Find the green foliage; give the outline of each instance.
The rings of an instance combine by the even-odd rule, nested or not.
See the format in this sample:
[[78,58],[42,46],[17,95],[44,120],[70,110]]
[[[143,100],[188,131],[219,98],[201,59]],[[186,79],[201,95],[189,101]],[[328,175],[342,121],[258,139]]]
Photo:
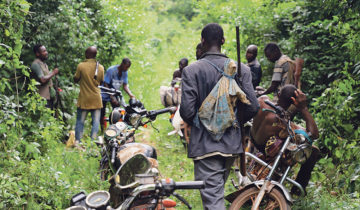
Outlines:
[[14,75],[20,76],[22,70],[26,74],[25,68],[19,59],[21,53],[22,45],[21,41],[23,30],[23,24],[25,20],[25,16],[28,14],[29,6],[30,6],[26,1],[22,0],[17,1],[2,1],[0,4],[0,33],[2,34],[0,37],[0,67],[2,70],[0,73],[0,77],[3,78],[4,85],[2,89],[1,87],[2,92],[5,91],[5,86],[9,87],[7,93],[15,90],[14,85],[11,86],[10,84],[14,84],[19,78]]
[[[93,190],[106,187],[107,183],[101,183],[97,178],[98,158],[94,157],[93,151],[80,153],[65,151],[60,141],[63,137],[63,122],[53,117],[54,112],[45,107],[46,101],[36,93],[36,80],[29,80],[29,69],[23,65],[19,58],[22,51],[23,24],[26,20],[30,4],[22,0],[14,0],[12,1],[1,1],[0,6],[1,31],[0,42],[0,65],[1,69],[0,96],[0,106],[2,110],[0,114],[0,175],[1,179],[0,196],[0,209],[17,209],[21,208],[34,209],[51,209],[55,208],[62,209],[68,206],[69,197],[81,189],[88,189]],[[92,176],[80,181],[79,176],[72,176],[73,173],[79,174],[83,177]],[[52,2],[56,10],[56,1]],[[65,95],[71,92],[66,90]]]
[[[64,114],[68,120],[74,115],[75,111],[74,101],[77,97],[78,89],[76,89],[71,78],[72,78],[75,72],[77,64],[81,62],[84,58],[84,53],[86,48],[92,45],[97,46],[98,52],[97,58],[106,68],[109,67],[115,56],[125,49],[126,45],[126,40],[122,30],[114,19],[106,18],[106,12],[103,8],[101,1],[92,0],[62,1],[47,1],[43,0],[39,1],[29,0],[31,4],[30,13],[27,17],[24,27],[24,33],[22,37],[24,41],[24,48],[22,51],[21,58],[28,67],[34,59],[33,46],[40,43],[46,46],[49,53],[49,57],[47,61],[50,70],[59,66],[59,87],[64,91],[60,94],[62,101],[63,111],[57,110],[57,116]],[[71,121],[66,121],[66,126],[69,130],[74,123]],[[60,105],[56,108],[60,109]]]
[[353,72],[353,65],[359,61],[358,50],[359,30],[360,32],[358,11],[360,7],[359,2],[343,0],[344,1],[329,1],[325,4],[317,1],[306,1],[299,7],[295,8],[292,14],[294,16],[292,23],[294,25],[291,32],[295,53],[301,55],[305,60],[305,66],[302,79],[304,89],[313,96],[319,96],[328,86],[328,84],[337,79],[342,77],[341,71],[345,69],[350,72]]
[[179,1],[173,0],[172,3],[173,3],[171,7],[167,10],[167,15],[175,15],[181,22],[186,21],[191,21],[193,17],[197,15],[199,13],[195,10],[196,6],[196,2],[192,0],[183,0]]
[[[0,114],[0,209],[18,208],[37,209],[63,209],[68,207],[69,197],[82,190],[88,191],[106,189],[108,184],[98,179],[98,149],[88,141],[85,151],[66,149],[60,142],[74,124],[75,103],[79,89],[71,81],[77,64],[82,60],[85,48],[91,45],[98,46],[98,58],[105,68],[125,57],[130,57],[132,64],[129,74],[129,81],[132,92],[150,109],[162,108],[157,93],[160,86],[169,84],[173,72],[178,66],[179,58],[188,57],[191,64],[195,59],[195,47],[200,40],[200,31],[206,23],[219,22],[224,29],[226,42],[222,49],[231,58],[236,59],[235,25],[239,24],[241,32],[241,53],[243,63],[246,47],[251,43],[259,46],[258,58],[263,67],[264,76],[261,84],[268,87],[273,66],[264,58],[263,47],[270,41],[278,42],[284,54],[305,59],[302,80],[304,90],[313,101],[311,110],[322,133],[317,143],[322,152],[322,158],[316,165],[308,191],[308,198],[294,204],[301,209],[359,208],[359,177],[360,171],[359,158],[359,108],[360,96],[359,83],[360,69],[359,42],[360,38],[359,1],[349,0],[331,0],[327,1],[299,0],[294,1],[272,0],[221,1],[169,0],[144,1],[140,0],[111,0],[107,1],[85,0],[70,1],[66,0],[5,0],[0,2],[0,106],[2,110]],[[172,130],[166,116],[162,115],[154,125],[161,130],[159,134],[145,129],[136,141],[152,144],[158,149],[161,177],[171,177],[178,181],[193,180],[193,161],[187,158],[179,139],[165,135]],[[37,43],[45,44],[49,52],[48,64],[51,69],[60,66],[59,84],[67,121],[63,122],[52,116],[62,114],[44,108],[45,102],[36,92],[35,81],[29,79],[28,66],[34,58],[32,48]],[[178,191],[197,209],[201,208],[201,201],[198,191]],[[227,182],[226,193],[233,192],[233,188]],[[179,204],[178,209],[187,209]]]
[[316,113],[316,121],[321,130],[321,134],[318,143],[325,157],[319,161],[319,165],[317,171],[322,173],[326,176],[319,175],[320,181],[324,181],[325,177],[329,178],[325,185],[328,187],[338,187],[342,192],[351,193],[360,192],[360,186],[359,178],[360,170],[360,164],[356,160],[360,160],[360,153],[358,149],[360,140],[360,126],[359,128],[360,110],[358,106],[360,102],[360,84],[358,80],[350,77],[349,73],[343,72],[345,78],[334,81],[334,83],[322,93],[321,97],[317,98],[313,105]]
[[98,46],[98,59],[105,67],[109,66],[113,59],[126,45],[126,41],[121,28],[113,21],[103,17],[106,13],[100,1],[92,0],[62,1],[34,1],[30,0],[31,5],[30,10],[31,13],[26,22],[23,38],[26,42],[23,49],[22,57],[26,64],[30,64],[34,57],[32,50],[34,45],[40,43],[46,46],[49,53],[49,57],[48,61],[50,67],[59,66],[60,74],[66,82],[65,86],[72,82],[64,79],[67,77],[72,77],[75,72],[77,64],[84,59],[84,53],[86,48],[92,45]]
[[333,209],[359,209],[360,205],[360,201],[359,196],[351,196],[344,194],[339,194],[335,191],[328,191],[318,186],[314,185],[315,186],[311,186],[312,191],[307,196],[296,201],[292,207],[292,209],[298,210],[309,209],[318,209],[322,210]]
[[69,206],[69,200],[74,194],[83,191],[89,193],[94,190],[107,189],[110,185],[106,182],[100,182],[98,170],[99,162],[98,153],[96,152],[97,148],[88,144],[88,148],[85,152],[77,150],[66,150],[63,145],[59,145],[58,142],[52,142],[51,147],[44,156],[40,156],[28,162],[21,160],[12,159],[2,162],[1,166],[5,166],[6,170],[1,173],[0,208],[5,209],[13,207],[26,207],[30,209],[63,209]]

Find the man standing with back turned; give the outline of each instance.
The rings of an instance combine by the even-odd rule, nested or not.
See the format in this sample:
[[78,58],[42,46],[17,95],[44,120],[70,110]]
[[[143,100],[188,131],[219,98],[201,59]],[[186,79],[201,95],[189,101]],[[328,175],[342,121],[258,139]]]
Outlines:
[[101,110],[102,106],[102,102],[100,93],[100,89],[98,87],[104,79],[104,67],[95,60],[97,52],[96,47],[92,46],[87,48],[85,52],[86,60],[78,65],[74,79],[75,83],[79,82],[80,86],[80,91],[77,103],[77,113],[75,131],[75,137],[76,143],[79,143],[81,140],[83,132],[85,120],[88,112],[91,112],[92,119],[92,123],[91,138],[94,139],[97,137],[97,133],[99,129],[100,117]]
[[[184,69],[182,76],[182,96],[180,110],[180,114],[186,124],[187,127],[191,127],[190,141],[188,147],[188,157],[193,158],[194,164],[195,180],[201,180],[205,182],[205,189],[200,190],[204,209],[215,210],[225,210],[224,193],[224,185],[229,174],[230,169],[235,157],[243,152],[241,140],[241,129],[237,126],[232,126],[226,129],[220,140],[214,140],[211,135],[202,123],[196,123],[199,109],[202,103],[212,90],[223,75],[216,69],[223,69],[227,56],[221,53],[221,46],[225,41],[222,27],[214,22],[205,26],[201,33],[201,40],[204,53],[199,60],[191,64]],[[243,122],[248,120],[255,115],[259,107],[252,85],[250,68],[241,63],[241,78],[235,76],[236,83],[240,86],[250,102],[250,105],[244,105],[238,102],[235,108],[236,117],[238,122]],[[243,113],[242,120],[238,114]]]
[[177,78],[181,78],[182,76],[183,69],[188,65],[188,59],[186,58],[182,58],[179,62],[179,69],[174,72],[173,75],[173,80],[175,80]]

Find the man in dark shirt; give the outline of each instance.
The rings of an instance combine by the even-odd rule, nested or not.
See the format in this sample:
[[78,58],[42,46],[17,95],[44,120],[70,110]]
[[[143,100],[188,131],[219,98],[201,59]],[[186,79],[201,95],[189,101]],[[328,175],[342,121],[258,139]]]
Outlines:
[[31,67],[32,74],[36,80],[41,84],[37,85],[38,91],[40,95],[41,96],[47,100],[47,105],[45,106],[52,109],[53,107],[53,102],[51,98],[51,89],[53,88],[53,84],[52,79],[55,75],[57,75],[59,71],[57,67],[52,71],[50,72],[46,63],[45,62],[48,58],[48,53],[45,46],[38,44],[33,47],[34,55],[35,53],[36,58],[31,65],[30,69]]
[[[224,185],[229,174],[230,168],[234,160],[234,156],[240,155],[243,151],[241,140],[241,129],[237,126],[232,126],[227,129],[222,137],[219,141],[214,140],[203,125],[199,123],[197,128],[197,113],[202,103],[223,75],[211,65],[205,59],[224,70],[224,64],[228,57],[221,53],[221,46],[225,41],[222,27],[217,24],[213,23],[205,26],[201,33],[202,46],[205,53],[201,56],[200,60],[193,63],[184,69],[182,77],[182,94],[180,110],[180,114],[185,123],[186,129],[191,128],[190,139],[188,147],[188,157],[194,159],[194,171],[196,180],[203,180],[205,183],[205,189],[201,190],[201,195],[204,209],[212,209],[225,210],[224,195]],[[235,79],[242,88],[251,104],[247,105],[238,102],[235,109],[237,121],[244,122],[252,118],[260,108],[252,86],[250,68],[241,63],[241,77],[235,75]],[[242,112],[242,118],[239,117]]]
[[256,45],[249,45],[246,52],[246,59],[248,62],[247,64],[250,68],[252,76],[252,83],[255,90],[257,85],[258,87],[261,80],[262,72],[260,64],[256,58],[257,56],[258,49]]
[[173,74],[173,80],[175,80],[177,78],[181,78],[182,76],[183,69],[188,65],[188,59],[186,58],[182,58],[179,62],[179,70],[176,70]]

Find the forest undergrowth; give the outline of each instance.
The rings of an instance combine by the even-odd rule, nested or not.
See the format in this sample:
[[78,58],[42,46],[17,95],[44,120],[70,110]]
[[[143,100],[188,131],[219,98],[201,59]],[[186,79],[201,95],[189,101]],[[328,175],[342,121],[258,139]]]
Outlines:
[[[303,57],[305,61],[303,80],[303,89],[308,94],[310,108],[321,131],[321,136],[316,143],[322,151],[322,156],[314,169],[306,198],[295,202],[293,209],[360,209],[360,166],[359,139],[360,67],[359,46],[360,18],[357,11],[360,7],[358,1],[346,0],[339,1],[329,0],[324,4],[308,0],[287,1],[271,0],[222,1],[168,0],[143,1],[139,0],[106,1],[82,0],[69,1],[61,0],[40,1],[5,0],[0,3],[0,68],[0,106],[2,110],[0,116],[0,209],[63,209],[69,206],[70,197],[80,191],[90,192],[108,188],[109,184],[99,180],[99,149],[90,139],[85,138],[85,151],[66,147],[64,143],[75,124],[75,107],[78,89],[71,79],[77,65],[83,58],[83,50],[90,45],[98,45],[100,61],[106,68],[121,61],[122,57],[128,57],[133,61],[129,73],[129,85],[134,94],[149,110],[162,108],[158,89],[162,85],[169,85],[173,71],[178,68],[178,61],[186,56],[190,63],[195,61],[195,47],[200,41],[201,28],[207,23],[218,22],[223,26],[226,41],[222,51],[230,57],[236,59],[235,25],[239,23],[241,31],[241,55],[244,63],[246,45],[255,44],[259,46],[259,60],[263,67],[264,76],[261,84],[266,87],[270,84],[272,66],[265,58],[262,52],[264,45],[272,40],[278,42],[284,53],[294,57]],[[163,178],[170,177],[177,181],[193,180],[193,161],[189,159],[179,137],[166,135],[172,130],[168,114],[163,114],[153,124],[160,132],[150,126],[139,131],[136,141],[150,143],[157,148],[160,173]],[[54,112],[44,108],[44,102],[35,91],[35,80],[29,80],[30,75],[28,67],[33,57],[30,47],[40,42],[47,46],[49,53],[49,68],[60,67],[59,77],[66,121],[52,116],[62,116],[61,112]],[[202,209],[199,191],[179,191],[195,209]],[[236,190],[228,180],[225,189],[225,195]],[[90,133],[90,115],[87,121],[85,133]],[[187,209],[178,201],[178,209]]]

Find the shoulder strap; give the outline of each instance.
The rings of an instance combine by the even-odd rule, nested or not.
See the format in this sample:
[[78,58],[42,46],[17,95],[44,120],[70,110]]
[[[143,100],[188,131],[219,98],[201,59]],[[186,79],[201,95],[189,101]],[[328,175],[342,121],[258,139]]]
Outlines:
[[[229,78],[234,79],[237,73],[236,73],[232,76],[228,75],[216,65],[207,59],[203,58],[204,59],[200,59],[206,62],[212,66],[220,73],[224,76]],[[226,63],[229,59],[224,62]],[[225,68],[225,65],[224,66]]]
[[94,77],[95,81],[97,79],[98,71],[99,62],[97,60],[96,64],[96,68]]

